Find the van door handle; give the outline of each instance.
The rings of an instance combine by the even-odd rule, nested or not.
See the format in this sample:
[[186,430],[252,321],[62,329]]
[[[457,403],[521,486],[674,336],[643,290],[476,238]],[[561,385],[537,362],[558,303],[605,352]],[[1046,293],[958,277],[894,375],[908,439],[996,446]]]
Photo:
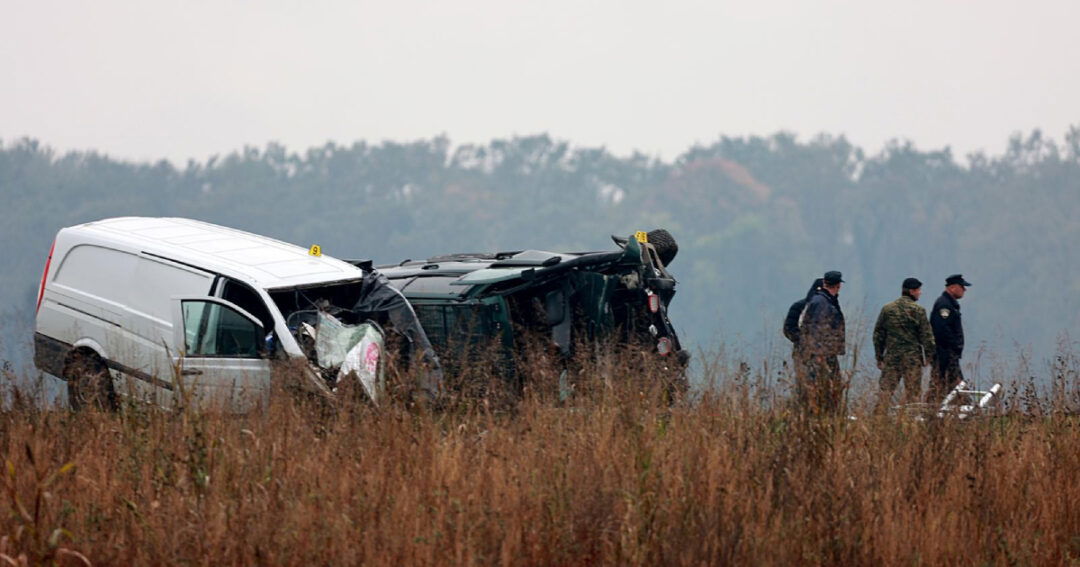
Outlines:
[[182,376],[195,375],[202,375],[204,370],[196,369],[185,369],[180,371]]

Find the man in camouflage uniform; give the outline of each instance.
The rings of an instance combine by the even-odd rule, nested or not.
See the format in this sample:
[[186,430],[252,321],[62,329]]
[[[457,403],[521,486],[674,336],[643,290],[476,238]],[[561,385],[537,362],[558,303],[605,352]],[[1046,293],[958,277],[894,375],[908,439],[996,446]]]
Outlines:
[[901,297],[885,305],[881,310],[873,332],[873,341],[877,366],[881,370],[879,399],[876,408],[880,413],[887,408],[899,383],[904,382],[904,403],[915,403],[921,395],[922,368],[929,364],[935,349],[935,340],[924,308],[916,303],[921,295],[921,282],[915,278],[907,278],[903,281]]

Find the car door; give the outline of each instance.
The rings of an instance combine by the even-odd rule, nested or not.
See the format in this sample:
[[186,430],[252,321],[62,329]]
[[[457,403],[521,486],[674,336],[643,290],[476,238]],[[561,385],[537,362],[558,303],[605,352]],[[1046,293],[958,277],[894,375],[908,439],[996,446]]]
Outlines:
[[271,363],[265,352],[265,331],[258,319],[236,305],[221,298],[204,297],[173,297],[174,362],[179,378],[175,394],[191,395],[203,407],[216,407],[233,411],[246,411],[268,400],[271,370]]

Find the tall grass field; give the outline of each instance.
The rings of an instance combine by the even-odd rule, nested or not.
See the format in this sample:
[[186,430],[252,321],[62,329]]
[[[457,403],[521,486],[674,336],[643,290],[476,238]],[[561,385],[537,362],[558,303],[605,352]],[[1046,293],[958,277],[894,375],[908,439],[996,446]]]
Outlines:
[[0,564],[115,565],[491,565],[813,565],[1080,565],[1080,419],[1075,415],[1080,389],[1074,373],[1051,400],[1029,395],[1021,405],[1018,391],[999,415],[968,420],[928,419],[863,411],[873,403],[853,396],[844,417],[809,416],[779,396],[764,396],[753,375],[730,376],[671,404],[659,375],[622,359],[580,365],[572,377],[574,395],[560,401],[555,370],[540,365],[527,376],[523,393],[500,394],[498,384],[430,406],[396,398],[378,408],[346,396],[330,403],[276,391],[268,408],[241,416],[204,412],[195,407],[157,408],[132,402],[113,413],[46,408],[16,391],[0,417],[3,489],[0,499]]

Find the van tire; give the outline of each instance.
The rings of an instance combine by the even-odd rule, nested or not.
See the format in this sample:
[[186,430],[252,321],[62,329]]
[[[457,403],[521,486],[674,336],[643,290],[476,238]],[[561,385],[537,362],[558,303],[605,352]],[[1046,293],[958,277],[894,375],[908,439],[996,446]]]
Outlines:
[[69,357],[64,367],[63,376],[67,383],[69,406],[77,412],[92,407],[102,411],[114,411],[118,409],[117,399],[108,368],[97,354],[76,349]]

